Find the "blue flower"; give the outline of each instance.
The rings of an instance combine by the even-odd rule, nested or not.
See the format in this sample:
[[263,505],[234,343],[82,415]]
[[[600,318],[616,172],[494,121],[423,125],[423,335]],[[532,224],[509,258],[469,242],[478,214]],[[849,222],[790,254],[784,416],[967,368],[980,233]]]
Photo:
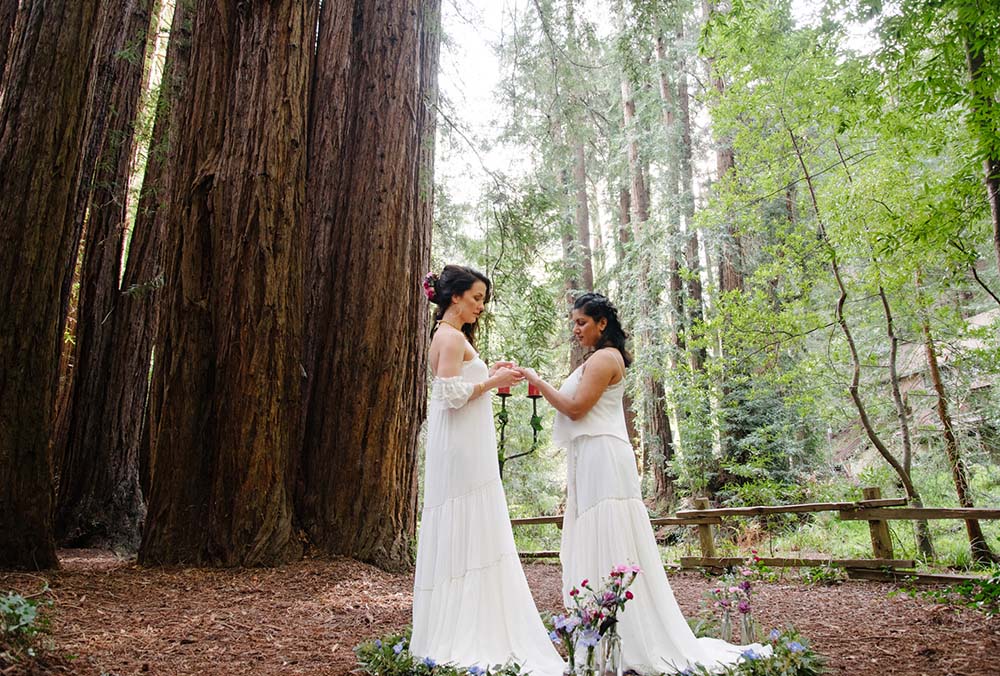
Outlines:
[[598,631],[594,629],[585,629],[578,639],[578,644],[587,647],[596,647],[600,640],[600,635]]
[[397,655],[401,653],[404,649],[404,645],[402,641],[393,646],[393,652]]
[[436,666],[436,663],[434,659],[430,657],[425,657],[422,663],[428,667],[432,668]]
[[553,630],[549,632],[549,638],[555,643],[559,643],[561,639],[560,638],[557,632]]
[[742,652],[741,655],[743,658],[749,661],[753,661],[759,659],[760,656],[751,648],[748,648],[748,649]]
[[376,639],[374,642],[374,646],[377,650],[382,648],[382,643],[380,639]]
[[805,647],[800,643],[796,641],[792,641],[788,643],[787,642],[786,646],[791,652],[795,653],[799,653],[805,651]]
[[468,673],[472,676],[481,676],[486,672],[483,668],[477,665],[473,665],[467,669]]
[[769,635],[770,640],[773,642],[773,641],[777,641],[780,637],[781,636],[781,632],[777,629],[772,629]]

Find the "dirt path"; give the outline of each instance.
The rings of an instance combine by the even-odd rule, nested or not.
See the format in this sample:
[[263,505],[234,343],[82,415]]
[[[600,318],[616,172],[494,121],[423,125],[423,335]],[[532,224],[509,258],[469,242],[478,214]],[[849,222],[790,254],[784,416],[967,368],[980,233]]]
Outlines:
[[[55,607],[52,638],[59,650],[76,655],[76,674],[124,676],[128,674],[270,675],[281,674],[346,674],[356,667],[352,647],[364,639],[405,627],[410,621],[412,576],[389,574],[351,560],[307,561],[267,570],[143,569],[101,551],[64,551],[62,571],[40,575],[0,573],[0,590],[36,591],[47,579],[54,593]],[[1000,673],[1000,618],[989,619],[970,611],[957,611],[901,595],[888,598],[889,585],[855,581],[834,588],[788,583],[760,585],[756,611],[763,627],[794,624],[830,662],[830,673],[839,676],[984,676]],[[560,605],[560,572],[557,565],[530,564],[525,568],[540,610],[556,610]],[[673,588],[686,614],[697,613],[700,599],[712,583],[698,574],[672,574]]]

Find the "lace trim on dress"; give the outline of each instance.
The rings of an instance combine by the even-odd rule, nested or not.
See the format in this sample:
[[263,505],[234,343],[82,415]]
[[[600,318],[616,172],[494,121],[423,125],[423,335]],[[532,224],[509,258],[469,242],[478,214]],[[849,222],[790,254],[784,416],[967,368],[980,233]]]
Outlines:
[[475,385],[464,380],[462,376],[455,376],[451,377],[435,377],[432,385],[431,400],[443,400],[451,408],[456,409],[460,408],[466,404],[474,391]]

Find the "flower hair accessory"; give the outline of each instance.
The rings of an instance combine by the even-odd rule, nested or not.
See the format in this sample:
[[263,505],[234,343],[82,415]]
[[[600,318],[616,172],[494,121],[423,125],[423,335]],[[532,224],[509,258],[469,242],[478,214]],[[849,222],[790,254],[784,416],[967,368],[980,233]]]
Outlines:
[[422,284],[425,294],[430,301],[433,301],[436,294],[435,287],[438,281],[438,276],[432,272],[428,272],[425,276]]

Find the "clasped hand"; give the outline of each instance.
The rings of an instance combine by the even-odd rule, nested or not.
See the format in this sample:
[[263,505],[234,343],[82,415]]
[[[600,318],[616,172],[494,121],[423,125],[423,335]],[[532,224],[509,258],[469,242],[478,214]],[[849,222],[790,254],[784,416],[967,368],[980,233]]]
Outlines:
[[499,361],[494,363],[490,370],[490,376],[498,379],[497,387],[509,387],[517,384],[524,380],[534,384],[540,379],[534,369],[518,366],[515,362],[509,361]]

